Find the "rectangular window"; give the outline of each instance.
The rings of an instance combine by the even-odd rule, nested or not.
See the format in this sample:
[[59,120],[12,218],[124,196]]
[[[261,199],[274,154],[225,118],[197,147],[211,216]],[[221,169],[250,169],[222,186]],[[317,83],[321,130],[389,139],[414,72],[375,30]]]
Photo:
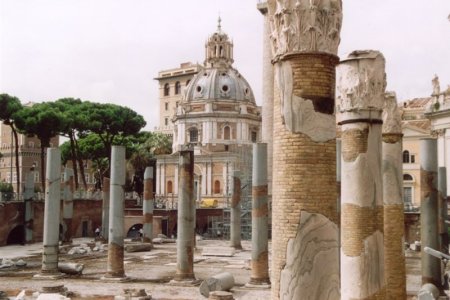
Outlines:
[[13,172],[13,182],[16,183],[17,181],[17,173],[15,172]]
[[415,163],[415,155],[411,155],[410,157],[411,163]]
[[169,103],[166,102],[165,105],[165,110],[168,111],[169,107]]
[[168,118],[165,118],[165,126],[168,126]]
[[90,175],[89,174],[85,174],[86,183],[90,183],[89,179],[90,181]]
[[36,171],[35,170],[34,177],[34,182],[37,183],[39,182],[39,173]]
[[402,188],[404,189],[403,199],[405,204],[412,204],[412,187],[406,187]]

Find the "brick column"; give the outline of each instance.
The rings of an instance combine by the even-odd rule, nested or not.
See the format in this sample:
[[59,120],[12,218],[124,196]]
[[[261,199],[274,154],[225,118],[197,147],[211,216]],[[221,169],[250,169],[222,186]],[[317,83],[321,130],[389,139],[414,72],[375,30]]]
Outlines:
[[271,299],[339,299],[339,282],[338,221],[336,183],[336,122],[334,111],[335,67],[339,60],[337,53],[342,14],[340,1],[336,1],[330,6],[320,3],[314,5],[294,0],[271,0],[268,5],[275,77],[273,111],[273,146],[272,227],[272,268],[271,272],[272,294]]
[[69,168],[65,168],[64,175],[64,190],[63,213],[63,220],[67,227],[65,232],[63,241],[67,243],[71,241],[73,233],[72,227],[73,209],[73,204],[74,182],[74,174],[73,169]]
[[385,299],[385,294],[383,226],[383,195],[381,162],[382,116],[382,109],[384,105],[385,73],[385,61],[383,55],[377,51],[354,51],[337,66],[337,90],[336,94],[340,113],[338,117],[342,130],[341,140],[342,144],[341,213],[341,299],[349,300],[364,299]]
[[401,119],[398,109],[395,93],[390,92],[385,94],[385,106],[383,112],[382,151],[383,192],[384,214],[384,266],[386,282],[386,295],[393,299],[406,299],[406,281],[405,266],[404,243],[404,214],[403,193],[402,136]]

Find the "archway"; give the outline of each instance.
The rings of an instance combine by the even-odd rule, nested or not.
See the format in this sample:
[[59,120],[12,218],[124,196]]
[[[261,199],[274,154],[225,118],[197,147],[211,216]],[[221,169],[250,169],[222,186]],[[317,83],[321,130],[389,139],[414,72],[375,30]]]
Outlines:
[[130,227],[127,233],[127,238],[139,238],[141,236],[140,231],[143,228],[143,224],[134,224],[134,225]]
[[19,225],[10,231],[10,232],[7,239],[7,245],[22,244],[24,244],[24,227],[23,225]]

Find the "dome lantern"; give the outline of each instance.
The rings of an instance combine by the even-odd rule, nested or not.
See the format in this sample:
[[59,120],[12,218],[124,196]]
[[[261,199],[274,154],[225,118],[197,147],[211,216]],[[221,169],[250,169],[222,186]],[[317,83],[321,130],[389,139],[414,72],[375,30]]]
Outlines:
[[214,67],[218,68],[223,67],[230,67],[233,62],[233,45],[230,41],[227,34],[223,33],[221,27],[221,19],[219,16],[217,31],[211,35],[205,45],[206,51],[205,66],[210,67]]

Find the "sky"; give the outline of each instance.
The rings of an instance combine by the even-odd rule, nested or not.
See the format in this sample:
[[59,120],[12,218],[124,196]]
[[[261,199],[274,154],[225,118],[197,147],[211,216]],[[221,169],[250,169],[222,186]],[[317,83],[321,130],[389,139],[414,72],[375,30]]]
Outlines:
[[[147,123],[145,130],[152,130],[159,124],[158,109],[158,84],[155,79],[159,71],[178,67],[183,62],[204,63],[204,44],[209,35],[216,31],[218,15],[222,20],[222,29],[234,42],[234,65],[252,86],[258,105],[262,103],[262,38],[263,17],[256,8],[257,0],[59,0],[0,0],[0,92],[16,96],[24,103],[29,102],[53,101],[67,96],[102,103],[108,102],[129,107],[143,116]],[[399,101],[431,95],[432,89],[431,81],[436,73],[439,77],[442,91],[450,84],[450,0],[343,0],[343,23],[338,56],[344,58],[354,50],[372,49],[381,51],[386,58],[387,90],[395,91]]]

